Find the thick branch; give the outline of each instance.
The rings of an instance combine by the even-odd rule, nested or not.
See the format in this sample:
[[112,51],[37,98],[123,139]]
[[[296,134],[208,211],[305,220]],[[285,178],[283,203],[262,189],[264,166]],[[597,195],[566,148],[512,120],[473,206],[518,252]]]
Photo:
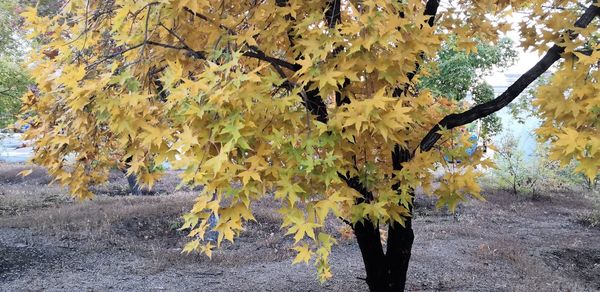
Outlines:
[[284,60],[273,57],[267,55],[262,51],[257,48],[253,48],[253,51],[248,51],[243,53],[244,56],[254,58],[265,61],[275,66],[279,66],[290,70],[295,72],[301,68],[301,66],[297,64],[293,64]]
[[341,174],[343,173],[338,172],[338,177],[344,181],[348,186],[356,191],[362,195],[362,197],[357,199],[357,204],[364,202],[365,202],[369,203],[373,198],[373,194],[361,183],[358,177],[352,177],[351,178],[349,174],[345,175]]
[[435,19],[438,9],[440,2],[440,0],[430,0],[426,3],[424,15],[429,16],[431,16],[430,17],[427,22],[430,27],[433,27]]
[[[560,58],[565,48],[554,44],[548,51],[541,60],[511,85],[508,89],[495,99],[485,103],[476,106],[464,112],[457,114],[452,114],[445,117],[435,126],[434,126],[422,140],[420,144],[421,151],[429,151],[442,136],[438,133],[442,128],[446,129],[450,129],[467,124],[496,112],[509,104],[533,82],[538,78]],[[600,14],[600,8],[592,4],[578,20],[575,24],[576,27],[583,28],[587,27],[594,18]],[[577,34],[568,30],[567,35],[572,39],[576,38]]]
[[[244,56],[259,59],[268,62],[275,67],[277,71],[281,74],[277,67],[282,67],[294,71],[300,70],[300,66],[295,64],[290,63],[284,60],[269,56],[263,51],[259,48],[255,46],[251,46],[247,44],[246,46],[253,51],[248,51],[243,53]],[[196,12],[192,10],[187,7],[184,7],[184,10],[194,16],[211,23],[226,31],[231,35],[237,35],[236,31],[228,27],[218,23],[212,20],[206,16],[200,13]]]
[[[441,0],[429,0],[426,4],[424,14],[426,16],[430,16],[427,22],[430,27],[433,27],[439,6]],[[415,70],[411,71],[407,75],[408,80],[411,81],[419,70],[420,66],[419,60],[417,60]],[[393,96],[401,96],[402,94],[408,88],[402,88],[398,87],[393,91]],[[418,58],[422,60],[424,58],[424,54],[425,53],[421,52]],[[403,17],[403,15],[400,16]]]
[[[411,160],[412,155],[409,150],[399,146],[401,145],[396,144],[392,153],[392,161],[394,170],[401,170],[401,163]],[[430,27],[433,27],[438,9],[439,8],[440,0],[429,0],[426,4],[425,8],[424,15],[430,16],[427,22]],[[414,71],[408,73],[407,77],[410,82],[414,77],[419,69],[420,64],[418,59],[416,62],[416,67]],[[406,89],[398,87],[394,89],[393,96],[401,96]],[[422,51],[419,55],[419,59],[424,59],[424,54]],[[393,186],[394,189],[398,189],[399,185],[397,184]]]
[[[324,123],[328,123],[328,116],[327,107],[320,95],[319,88],[307,91],[306,90],[307,99],[305,104],[308,109],[312,114],[316,116],[317,121]],[[305,86],[305,90],[311,86],[310,82],[309,85]]]
[[[324,123],[327,123],[328,117],[327,107],[325,103],[322,98],[318,89],[308,90],[308,88],[313,84],[309,83],[304,88],[306,91],[307,96],[305,104],[308,109],[312,114],[316,116],[317,120]],[[327,2],[325,10],[325,19],[327,23],[329,28],[333,28],[337,23],[341,22],[341,13],[340,15],[341,0],[332,0]],[[300,55],[297,59],[298,59],[302,56]]]
[[[315,115],[318,121],[325,123],[328,121],[328,116],[327,107],[325,103],[322,98],[318,89],[308,90],[312,85],[312,81],[303,88],[306,92],[307,97],[306,98],[305,105],[311,114]],[[329,28],[333,28],[338,23],[341,21],[340,6],[341,8],[341,0],[332,0],[327,2],[325,9],[325,19],[327,23]],[[302,56],[302,53],[297,58],[298,61]]]
[[327,22],[329,28],[334,28],[336,24],[340,23],[341,21],[341,15],[340,11],[341,7],[341,0],[332,0],[328,1],[327,6],[325,13],[326,22]]
[[[400,145],[396,144],[392,153],[393,170],[401,170],[401,163],[405,162],[410,160],[412,156],[410,151],[408,149],[400,147]],[[433,27],[440,2],[440,0],[429,0],[426,4],[424,14],[425,15],[430,17],[427,22],[430,27]],[[346,178],[339,174],[340,176],[349,186],[365,196],[361,191],[363,190],[368,193],[365,187],[357,179],[353,180]],[[351,102],[347,97],[342,98],[341,93],[336,92],[336,102],[338,106]],[[417,60],[415,70],[407,74],[409,81],[413,79],[419,68],[419,63]],[[396,88],[393,93],[394,96],[401,96],[405,89],[406,88]],[[396,184],[392,187],[397,190],[400,186]],[[418,58],[423,58],[424,54],[422,52]],[[347,86],[346,81],[342,88]],[[404,17],[401,13],[400,17]]]

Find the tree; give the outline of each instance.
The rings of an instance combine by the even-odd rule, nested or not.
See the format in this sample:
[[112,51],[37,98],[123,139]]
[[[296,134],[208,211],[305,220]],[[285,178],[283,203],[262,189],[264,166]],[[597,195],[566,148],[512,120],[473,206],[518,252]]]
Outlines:
[[496,153],[498,157],[497,170],[497,176],[500,181],[510,186],[511,191],[515,196],[524,187],[526,183],[536,173],[532,173],[531,169],[528,169],[522,153],[518,148],[518,141],[513,135],[508,135],[503,137],[498,146]]
[[517,57],[517,53],[512,40],[508,38],[502,38],[494,45],[475,40],[476,46],[473,48],[466,49],[458,47],[456,38],[450,37],[450,39],[442,45],[435,59],[431,60],[434,66],[428,70],[432,71],[431,75],[423,77],[420,83],[421,86],[430,90],[436,95],[443,96],[457,100],[464,100],[469,92],[475,95],[477,86],[481,84],[487,84],[483,78],[491,74],[494,67],[505,68],[513,65]]
[[24,5],[36,3],[39,9],[41,15],[49,15],[56,14],[62,1],[58,0],[29,1],[25,0],[21,1],[4,0],[0,0],[0,129],[13,124],[20,107],[20,98],[27,90],[32,81],[26,71],[19,63],[24,58],[24,53],[32,44],[26,41],[24,37],[25,33],[22,29],[23,19],[19,16],[19,12]]
[[[462,49],[457,46],[456,38],[450,37],[448,41],[443,44],[435,59],[431,60],[433,66],[431,75],[424,76],[418,86],[429,89],[434,95],[447,97],[459,101],[464,100],[470,92],[474,104],[481,104],[489,101],[495,98],[493,88],[484,79],[495,68],[506,68],[514,64],[518,55],[510,38],[502,38],[494,45],[475,40],[477,44],[474,49]],[[486,143],[502,130],[501,120],[495,113],[481,119],[480,138]]]
[[20,107],[19,98],[27,91],[27,87],[30,83],[30,79],[24,70],[14,60],[23,56],[19,52],[23,44],[19,37],[18,31],[14,28],[19,26],[19,17],[17,11],[17,6],[12,1],[0,0],[0,129],[14,122],[14,116]]
[[0,56],[0,128],[3,128],[15,122],[14,116],[18,113],[20,106],[19,99],[27,90],[28,86],[32,81],[22,67],[5,57]]
[[[404,289],[414,236],[411,218],[414,188],[423,187],[452,209],[468,197],[481,198],[476,167],[492,165],[478,152],[468,156],[469,138],[458,128],[490,115],[511,103],[528,85],[556,63],[565,74],[554,82],[558,89],[550,100],[542,96],[536,101],[549,118],[544,131],[545,137],[554,142],[554,151],[585,161],[581,170],[592,174],[598,171],[598,121],[585,107],[597,108],[599,103],[593,94],[597,76],[598,51],[594,43],[589,56],[577,51],[595,31],[600,8],[591,4],[579,16],[576,1],[561,1],[561,7],[541,1],[462,0],[438,13],[439,1],[266,1],[226,2],[178,0],[140,1],[127,0],[97,1],[71,0],[56,18],[37,17],[34,8],[23,13],[34,36],[43,36],[50,41],[29,56],[39,90],[24,97],[24,111],[31,126],[26,137],[36,140],[34,162],[46,167],[59,183],[69,187],[74,196],[83,199],[92,197],[87,186],[106,181],[108,170],[123,161],[130,160],[128,172],[138,174],[141,183],[150,186],[161,176],[153,167],[167,160],[173,167],[183,169],[182,184],[205,185],[183,225],[192,239],[183,250],[198,251],[210,256],[215,245],[203,240],[210,215],[217,215],[218,246],[225,240],[233,241],[247,220],[254,220],[251,209],[255,201],[265,197],[279,202],[284,226],[295,239],[294,249],[298,252],[294,262],[315,263],[321,281],[331,277],[328,259],[335,239],[323,229],[327,217],[339,217],[352,225],[365,265],[367,283],[371,291],[396,291]],[[500,96],[466,110],[455,101],[415,86],[427,71],[419,69],[429,60],[434,59],[444,41],[454,37],[457,47],[473,50],[476,40],[497,44],[500,32],[511,28],[502,18],[515,11],[527,14],[520,28],[524,46],[547,52],[543,58]],[[432,171],[449,156],[462,161],[462,170],[447,166],[440,188],[431,188]],[[381,244],[379,226],[389,226],[386,251]],[[573,115],[565,113],[572,105],[578,109]],[[579,138],[567,142],[565,134]],[[550,123],[560,117],[560,124]]]
[[[480,119],[481,120],[480,136],[486,145],[491,139],[493,137],[502,131],[502,123],[500,119],[497,114],[494,113]],[[494,92],[492,87],[487,83],[483,82],[476,85],[475,86],[472,91],[472,96],[475,104],[483,104],[490,101],[494,99]]]

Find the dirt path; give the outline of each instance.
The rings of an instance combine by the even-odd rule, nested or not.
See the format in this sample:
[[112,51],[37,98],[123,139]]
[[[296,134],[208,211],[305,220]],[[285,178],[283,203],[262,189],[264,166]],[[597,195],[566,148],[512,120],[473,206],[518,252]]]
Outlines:
[[[227,245],[210,259],[200,256],[179,254],[184,235],[176,230],[178,214],[188,209],[194,193],[181,193],[149,197],[112,197],[105,195],[92,202],[74,203],[57,187],[45,187],[43,173],[24,180],[7,179],[18,167],[9,171],[0,169],[0,218],[0,291],[45,290],[53,291],[110,290],[120,291],[185,290],[220,291],[365,291],[364,272],[358,248],[354,241],[339,239],[340,244],[335,247],[331,263],[334,279],[321,286],[316,280],[313,268],[302,265],[291,265],[290,238],[283,236],[278,219],[269,204],[263,204],[255,213],[259,223],[251,223],[235,245]],[[579,222],[580,214],[591,211],[594,205],[581,194],[552,194],[537,201],[500,192],[487,191],[488,202],[471,202],[461,208],[460,215],[456,217],[432,208],[430,199],[420,197],[415,220],[416,239],[409,273],[408,290],[416,291],[600,291],[600,229],[585,226]],[[113,184],[124,183],[116,179]],[[116,189],[110,185],[105,190]]]

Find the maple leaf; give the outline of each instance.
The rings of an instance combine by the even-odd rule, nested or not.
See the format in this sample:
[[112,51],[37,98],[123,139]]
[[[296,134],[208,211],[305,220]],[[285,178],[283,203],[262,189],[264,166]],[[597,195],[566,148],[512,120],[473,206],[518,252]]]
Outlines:
[[250,179],[252,179],[258,181],[262,181],[259,173],[251,169],[248,169],[238,174],[238,176],[242,178],[243,185],[246,186]]
[[296,243],[301,240],[306,236],[310,238],[315,239],[315,234],[314,229],[321,226],[321,224],[304,222],[301,222],[294,224],[289,228],[287,233],[286,234],[286,235],[295,234],[294,239]]
[[312,252],[307,244],[302,244],[304,245],[297,246],[292,249],[298,252],[292,263],[295,264],[302,262],[304,262],[308,264],[313,254],[313,252]]
[[599,173],[600,173],[600,163],[598,159],[588,158],[584,158],[579,160],[579,164],[576,168],[575,170],[584,174],[590,181],[594,181]]
[[172,130],[167,128],[161,127],[155,127],[148,125],[141,127],[146,131],[142,134],[143,140],[144,145],[151,145],[160,146],[164,140],[172,140],[172,135],[171,137]]
[[[329,85],[333,87],[335,87],[340,83],[340,77],[343,77],[343,72],[339,71],[335,71],[331,70],[333,71],[328,71],[320,75],[319,82],[319,88],[323,88],[327,85]],[[342,82],[344,78],[341,78]]]
[[578,132],[570,128],[566,128],[565,130],[564,128],[564,134],[561,134],[557,135],[558,139],[555,143],[556,146],[559,147],[563,148],[563,152],[565,155],[569,155],[575,153],[579,147],[580,147],[577,142],[579,136]]

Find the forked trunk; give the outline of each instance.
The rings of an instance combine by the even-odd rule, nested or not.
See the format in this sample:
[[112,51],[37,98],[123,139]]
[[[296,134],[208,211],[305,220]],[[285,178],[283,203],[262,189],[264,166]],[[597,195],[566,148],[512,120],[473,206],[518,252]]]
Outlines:
[[411,255],[412,246],[414,239],[414,235],[410,218],[405,223],[404,227],[397,223],[390,225],[388,232],[387,250],[384,254],[379,229],[366,219],[364,223],[357,223],[355,226],[355,233],[361,252],[365,266],[367,284],[371,292],[404,291],[407,277],[408,267]]

